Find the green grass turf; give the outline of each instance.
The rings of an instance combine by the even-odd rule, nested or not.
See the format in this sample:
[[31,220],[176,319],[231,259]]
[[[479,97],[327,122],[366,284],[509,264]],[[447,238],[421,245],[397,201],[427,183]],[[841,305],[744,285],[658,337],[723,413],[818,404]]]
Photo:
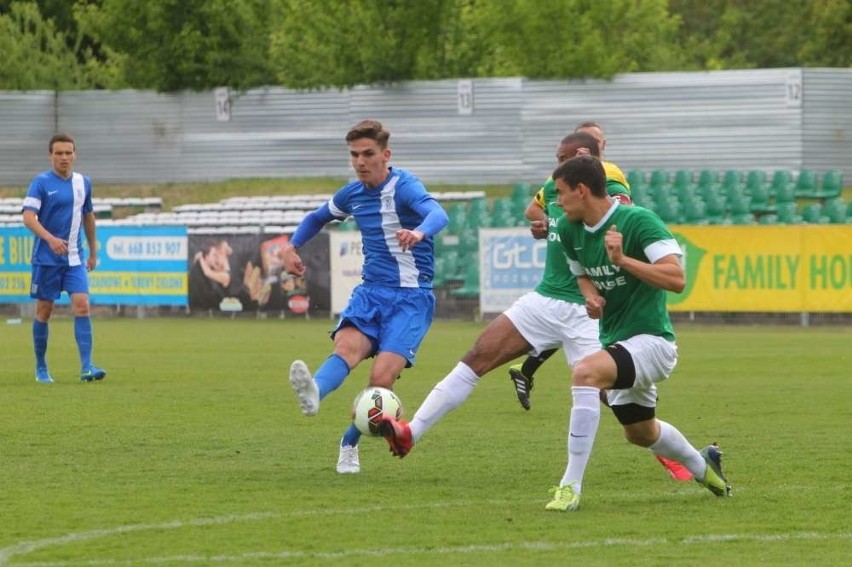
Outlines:
[[[678,327],[681,361],[672,379],[661,386],[659,416],[677,425],[696,446],[719,441],[735,497],[720,500],[696,484],[672,482],[647,451],[628,445],[606,409],[586,477],[581,510],[574,513],[544,512],[549,487],[558,482],[564,469],[567,420],[570,405],[568,372],[561,354],[541,368],[530,413],[520,409],[504,368],[486,377],[466,404],[434,427],[402,462],[391,457],[382,439],[362,439],[360,475],[336,475],[337,443],[347,423],[351,400],[366,383],[367,365],[358,368],[312,419],[301,416],[285,378],[289,362],[300,356],[314,369],[330,351],[329,320],[96,319],[96,361],[110,372],[104,383],[80,384],[70,320],[53,320],[48,359],[56,384],[42,386],[33,381],[30,324],[0,326],[3,348],[0,378],[0,565],[377,565],[741,565],[745,564],[840,565],[852,555],[849,478],[852,335],[850,328]],[[416,367],[406,372],[396,388],[409,415],[475,339],[483,325],[469,322],[436,322],[423,345]]]

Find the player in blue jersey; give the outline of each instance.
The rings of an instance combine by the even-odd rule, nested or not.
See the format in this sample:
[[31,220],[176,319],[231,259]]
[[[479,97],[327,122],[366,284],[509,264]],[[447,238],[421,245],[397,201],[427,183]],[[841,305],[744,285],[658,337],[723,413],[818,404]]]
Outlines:
[[[312,375],[302,360],[292,362],[289,378],[304,415],[311,416],[318,412],[320,401],[341,385],[351,371],[366,358],[375,357],[369,376],[370,385],[391,388],[403,369],[413,365],[417,351],[432,321],[435,303],[432,287],[434,271],[433,238],[448,222],[447,214],[416,177],[408,171],[389,166],[391,151],[388,146],[390,134],[378,120],[364,120],[355,125],[346,135],[351,164],[358,178],[344,186],[328,202],[306,216],[280,254],[286,272],[301,276],[306,268],[296,251],[330,222],[353,216],[361,232],[364,260],[361,284],[355,288],[348,304],[331,333],[334,344],[333,352]],[[337,473],[356,473],[360,471],[358,448],[360,431],[352,423],[341,439]]]
[[[106,372],[92,363],[93,344],[89,302],[88,271],[96,269],[97,261],[96,223],[92,203],[92,190],[90,178],[72,170],[77,154],[74,140],[69,134],[56,134],[49,141],[49,155],[51,169],[37,175],[30,184],[22,209],[23,223],[35,236],[32,258],[32,279],[30,295],[36,300],[36,311],[32,329],[36,362],[35,377],[39,383],[53,383],[46,361],[48,338],[48,322],[53,310],[54,302],[64,290],[70,296],[74,322],[74,334],[78,348],[81,364],[80,380],[86,382],[104,379]],[[85,259],[82,246],[83,233],[89,246],[89,256]]]

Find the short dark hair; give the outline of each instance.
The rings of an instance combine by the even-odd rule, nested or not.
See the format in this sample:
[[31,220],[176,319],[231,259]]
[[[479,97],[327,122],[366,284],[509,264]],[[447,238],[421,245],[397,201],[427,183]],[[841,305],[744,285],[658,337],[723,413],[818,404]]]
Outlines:
[[574,132],[562,138],[561,145],[569,145],[578,147],[587,147],[593,156],[600,157],[600,149],[597,140],[591,135],[585,132]]
[[366,119],[357,123],[347,134],[345,138],[347,143],[364,138],[375,140],[381,149],[386,149],[390,136],[390,132],[385,129],[380,121],[373,119]]
[[568,159],[555,169],[552,175],[553,180],[561,179],[572,188],[576,187],[581,183],[585,184],[590,189],[592,194],[597,197],[607,197],[606,182],[606,175],[602,164],[598,157],[582,155]]
[[598,123],[594,121],[586,121],[579,124],[575,127],[575,132],[582,129],[591,128],[597,128],[603,132],[602,126]]
[[66,133],[57,133],[50,139],[49,146],[49,153],[53,153],[52,152],[53,147],[56,142],[70,142],[76,151],[76,146],[74,138],[70,134]]

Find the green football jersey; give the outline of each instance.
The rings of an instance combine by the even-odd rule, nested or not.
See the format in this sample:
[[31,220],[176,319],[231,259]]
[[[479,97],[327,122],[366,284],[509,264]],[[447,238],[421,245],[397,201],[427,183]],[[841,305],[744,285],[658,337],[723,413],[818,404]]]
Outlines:
[[544,296],[569,302],[583,304],[585,301],[577,285],[576,278],[570,270],[557,230],[557,222],[563,215],[563,211],[558,204],[554,179],[550,178],[545,183],[535,198],[543,208],[547,215],[548,229],[545,265],[541,280],[534,290]]
[[[569,302],[582,304],[586,303],[580,292],[574,274],[570,271],[557,229],[557,223],[564,213],[558,204],[555,183],[550,177],[535,196],[535,200],[547,214],[548,230],[545,266],[542,277],[535,291],[544,296]],[[629,194],[625,186],[615,179],[607,179],[607,189],[610,195]]]
[[627,256],[646,262],[652,263],[669,254],[681,254],[681,250],[670,231],[656,214],[641,207],[615,204],[596,227],[588,227],[581,223],[573,223],[563,217],[558,224],[557,231],[566,254],[573,263],[575,271],[582,268],[582,273],[589,277],[606,301],[600,323],[600,341],[605,346],[641,334],[660,336],[674,342],[675,337],[666,306],[666,292],[642,281],[625,270],[611,264],[605,248],[604,236],[613,223],[623,235],[623,253]]

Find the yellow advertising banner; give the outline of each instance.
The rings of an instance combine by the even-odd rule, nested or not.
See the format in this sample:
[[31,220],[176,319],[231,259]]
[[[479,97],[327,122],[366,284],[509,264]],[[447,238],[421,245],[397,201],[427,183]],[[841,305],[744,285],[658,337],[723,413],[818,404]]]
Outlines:
[[670,311],[774,312],[852,312],[852,225],[827,225],[761,226],[674,226],[670,227],[684,252],[684,264],[687,277],[687,287],[682,294],[669,293],[668,302]]

